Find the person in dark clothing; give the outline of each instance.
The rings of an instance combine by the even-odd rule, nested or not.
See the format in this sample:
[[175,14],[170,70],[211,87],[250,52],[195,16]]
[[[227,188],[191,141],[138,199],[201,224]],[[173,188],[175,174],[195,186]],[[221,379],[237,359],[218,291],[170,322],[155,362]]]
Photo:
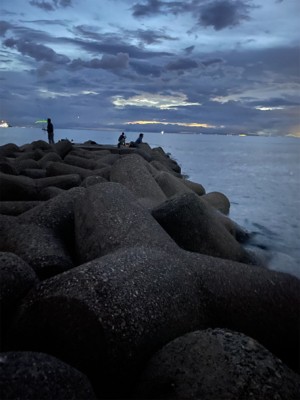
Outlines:
[[49,144],[54,144],[54,130],[52,122],[51,124],[51,120],[49,117],[47,120],[47,129],[45,129],[48,133],[48,138]]
[[118,140],[118,147],[122,146],[121,145],[125,146],[125,141],[126,137],[123,131],[122,134],[120,136]]
[[130,142],[130,147],[137,147],[142,143],[143,137],[144,136],[141,132],[138,138],[135,142],[131,141],[133,142]]

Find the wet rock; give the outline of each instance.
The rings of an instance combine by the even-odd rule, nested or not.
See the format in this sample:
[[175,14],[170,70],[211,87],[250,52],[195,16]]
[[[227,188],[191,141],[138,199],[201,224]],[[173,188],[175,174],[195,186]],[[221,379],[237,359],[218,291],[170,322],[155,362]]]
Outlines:
[[240,262],[247,263],[253,263],[252,257],[248,254],[222,224],[211,206],[204,201],[195,193],[191,192],[171,197],[166,202],[155,208],[152,212],[153,216],[180,247],[186,250]]
[[153,248],[164,249],[170,249],[177,248],[176,244],[147,211],[135,198],[126,187],[117,183],[102,183],[88,188],[83,196],[77,202],[75,206],[75,228],[76,242],[81,262],[86,262],[121,248],[131,247],[136,245]]
[[137,199],[145,199],[149,200],[149,207],[153,208],[167,199],[165,195],[149,171],[149,165],[143,158],[135,154],[133,154],[120,159],[117,163],[115,163],[110,172],[110,182],[119,182],[125,186],[134,194]]
[[138,384],[133,397],[137,399],[200,399],[213,400],[221,398],[235,400],[245,399],[268,400],[277,400],[296,399],[300,394],[300,377],[286,366],[277,358],[255,340],[246,335],[228,330],[216,329],[208,329],[208,330],[189,333],[174,340],[161,349],[150,361]]
[[0,366],[1,374],[0,393],[2,399],[13,400],[17,399],[22,400],[28,399],[37,400],[51,400],[55,399],[66,400],[72,399],[76,400],[91,399],[97,399],[90,384],[85,375],[56,358],[46,354],[30,352],[7,352],[0,354]]
[[227,197],[223,194],[219,192],[212,192],[202,196],[202,200],[206,201],[209,204],[221,212],[226,215],[228,215],[230,207],[230,203]]

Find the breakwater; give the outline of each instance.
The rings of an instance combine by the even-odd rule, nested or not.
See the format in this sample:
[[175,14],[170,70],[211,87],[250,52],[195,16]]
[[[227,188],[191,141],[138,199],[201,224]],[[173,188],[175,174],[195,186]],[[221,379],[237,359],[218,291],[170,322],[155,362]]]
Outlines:
[[[60,362],[69,371],[71,392],[76,393],[75,373],[80,374],[85,390],[76,394],[80,398],[199,398],[199,389],[210,399],[218,398],[217,393],[224,392],[231,398],[251,397],[272,399],[275,393],[283,398],[291,397],[299,388],[298,363],[299,345],[299,280],[293,276],[264,269],[255,255],[246,251],[238,241],[247,239],[247,233],[227,217],[230,205],[229,199],[220,192],[206,193],[204,186],[182,178],[180,167],[159,148],[151,149],[146,143],[136,149],[97,145],[91,142],[76,146],[66,140],[52,145],[39,141],[20,147],[11,144],[0,147],[1,164],[0,185],[1,267],[4,284],[1,305],[3,312],[2,354],[5,374],[4,391],[15,378],[17,364],[23,372],[18,375],[22,387],[22,377],[30,375],[29,360],[38,357],[40,366],[51,364],[53,376],[48,394],[59,390]],[[53,362],[41,359],[41,353],[54,358]],[[32,385],[37,389],[36,376],[31,374]]]

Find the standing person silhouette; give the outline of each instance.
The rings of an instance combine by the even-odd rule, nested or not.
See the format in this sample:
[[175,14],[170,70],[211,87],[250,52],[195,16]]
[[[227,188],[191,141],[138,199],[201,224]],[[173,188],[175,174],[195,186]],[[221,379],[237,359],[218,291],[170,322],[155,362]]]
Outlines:
[[51,120],[49,117],[47,120],[47,129],[45,129],[48,133],[48,138],[49,144],[54,144],[54,130],[52,122],[51,124]]

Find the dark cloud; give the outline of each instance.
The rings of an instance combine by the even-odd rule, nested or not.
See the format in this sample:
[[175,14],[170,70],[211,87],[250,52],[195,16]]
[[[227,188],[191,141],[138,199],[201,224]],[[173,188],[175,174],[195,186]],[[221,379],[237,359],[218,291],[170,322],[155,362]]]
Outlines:
[[176,1],[166,2],[168,1],[151,0],[147,0],[145,4],[135,4],[132,8],[133,12],[133,16],[138,18],[143,17],[148,17],[168,13],[175,15],[186,13],[191,13],[192,16],[197,19],[199,24],[206,27],[213,26],[215,30],[220,30],[228,27],[231,28],[240,24],[244,20],[250,20],[249,14],[251,9],[256,6],[248,5],[246,1],[238,0],[215,0],[211,1],[207,0],[194,0],[182,2]]
[[29,23],[38,24],[43,26],[48,25],[53,25],[68,26],[68,23],[70,23],[70,21],[64,20],[48,20],[44,19],[42,20],[20,20],[20,22],[25,23]]
[[170,63],[166,65],[166,69],[170,71],[173,70],[185,70],[189,69],[198,68],[198,63],[195,61],[187,58],[185,59],[178,59],[178,60],[174,62],[170,62]]
[[190,55],[193,51],[195,48],[195,46],[193,45],[191,46],[190,46],[184,49],[184,50],[187,55]]
[[141,17],[149,17],[165,13],[170,13],[176,15],[186,12],[193,12],[195,8],[197,8],[199,4],[207,0],[203,0],[179,1],[175,1],[167,2],[169,1],[149,0],[145,0],[147,4],[142,4],[136,3],[132,8],[133,12],[133,16],[138,18]]
[[84,61],[79,58],[72,61],[70,65],[71,69],[87,68],[96,69],[107,69],[111,70],[112,69],[127,68],[129,60],[129,57],[127,53],[118,53],[116,56],[112,55],[104,54],[101,59],[93,59],[89,61]]
[[200,24],[206,27],[209,26],[213,26],[216,31],[220,30],[228,27],[231,28],[240,24],[244,20],[248,20],[250,19],[248,15],[251,7],[244,2],[240,1],[220,0],[222,1],[215,1],[206,5],[201,8],[201,14],[199,20]]
[[33,58],[37,61],[46,61],[58,64],[65,64],[69,62],[69,58],[63,55],[58,54],[50,48],[46,46],[30,42],[26,42],[22,40],[16,40],[11,38],[7,39],[3,42],[4,46],[17,49],[22,55],[26,55]]
[[29,2],[32,6],[37,7],[45,11],[55,11],[55,10],[60,8],[64,8],[68,7],[72,5],[72,0],[53,0],[49,1],[37,0],[32,0]]
[[215,58],[210,60],[204,61],[202,61],[202,64],[206,67],[207,67],[213,64],[219,64],[225,61],[219,58]]
[[0,36],[3,37],[5,36],[6,32],[12,28],[13,28],[13,25],[5,21],[0,21]]
[[156,77],[156,78],[161,76],[162,71],[162,67],[155,65],[149,63],[144,61],[131,61],[130,64],[131,67],[140,75]]
[[298,106],[300,105],[300,101],[292,101],[279,97],[281,98],[272,98],[264,100],[254,101],[245,101],[246,104],[251,107],[267,107],[265,108],[271,107],[269,108],[276,107],[291,107]]
[[59,41],[71,44],[82,49],[83,50],[93,54],[106,53],[115,55],[121,52],[128,54],[130,58],[142,59],[146,59],[156,57],[171,56],[174,54],[167,52],[158,52],[146,50],[134,45],[131,45],[125,42],[120,37],[112,36],[103,36],[102,41],[94,42],[74,39],[64,38],[59,38]]
[[149,45],[154,44],[158,44],[163,42],[163,40],[172,41],[177,41],[180,39],[177,37],[172,37],[168,35],[158,31],[154,31],[149,29],[147,30],[142,30],[140,29],[136,31],[131,31],[132,36],[138,38],[144,43]]
[[148,0],[146,5],[136,3],[132,8],[134,17],[141,17],[158,14],[161,12],[161,8],[163,4],[163,2],[158,0]]

